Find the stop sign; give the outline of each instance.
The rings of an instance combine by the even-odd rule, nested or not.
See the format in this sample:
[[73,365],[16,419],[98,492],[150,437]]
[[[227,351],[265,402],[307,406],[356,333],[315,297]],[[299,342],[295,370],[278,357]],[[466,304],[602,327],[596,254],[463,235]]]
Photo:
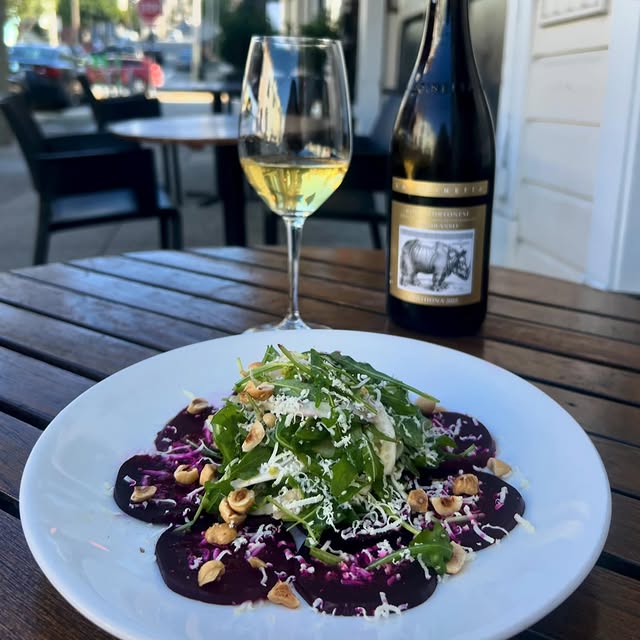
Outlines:
[[162,0],[139,0],[137,7],[140,18],[146,22],[151,23],[162,14]]

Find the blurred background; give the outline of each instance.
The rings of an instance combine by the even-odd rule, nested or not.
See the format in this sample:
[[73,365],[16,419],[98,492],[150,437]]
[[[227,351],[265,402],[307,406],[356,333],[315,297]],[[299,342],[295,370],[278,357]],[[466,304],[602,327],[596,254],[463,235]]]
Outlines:
[[[613,289],[640,292],[640,253],[631,242],[635,231],[640,232],[640,192],[629,191],[635,169],[638,109],[630,91],[638,82],[636,66],[627,61],[640,58],[638,1],[628,0],[471,0],[471,23],[474,48],[496,128],[498,159],[491,262]],[[207,96],[198,90],[210,83],[237,83],[241,78],[250,36],[273,33],[340,38],[344,47],[356,133],[367,135],[375,126],[387,97],[402,92],[410,76],[421,37],[426,0],[0,0],[0,22],[4,25],[0,59],[0,93],[25,91],[46,131],[64,132],[93,126],[76,75],[87,74],[97,98],[145,92],[161,99],[165,115],[211,112]],[[212,211],[185,212],[186,244],[215,244],[221,242]],[[314,228],[312,219],[306,233],[311,244],[367,245],[368,239],[357,226],[341,225],[339,230]],[[210,155],[181,150],[187,182],[210,180]],[[0,147],[0,177],[19,169],[15,145]],[[113,250],[138,245],[139,240],[90,249]],[[1,122],[0,140],[11,140]],[[223,96],[232,110],[236,95]],[[249,241],[260,242],[258,233]]]

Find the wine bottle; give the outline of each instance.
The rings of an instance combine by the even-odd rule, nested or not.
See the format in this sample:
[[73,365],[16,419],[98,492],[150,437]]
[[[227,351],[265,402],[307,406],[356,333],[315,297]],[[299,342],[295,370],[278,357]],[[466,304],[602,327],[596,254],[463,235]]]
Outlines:
[[492,203],[495,162],[495,145],[492,121],[473,54],[469,25],[469,0],[432,0],[428,3],[423,35],[418,57],[395,122],[391,146],[391,192],[389,218],[388,285],[388,312],[393,321],[411,329],[437,335],[471,334],[479,328],[486,316]]

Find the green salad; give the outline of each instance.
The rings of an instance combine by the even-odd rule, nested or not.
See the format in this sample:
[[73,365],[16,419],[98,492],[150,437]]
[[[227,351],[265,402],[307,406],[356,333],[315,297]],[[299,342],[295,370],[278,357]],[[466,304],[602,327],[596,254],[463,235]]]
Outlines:
[[[215,479],[207,481],[196,517],[184,527],[190,526],[204,512],[218,514],[230,492],[245,489],[252,492],[251,515],[271,515],[303,531],[312,556],[334,565],[342,559],[321,543],[326,530],[339,531],[344,539],[376,535],[402,527],[414,534],[410,544],[395,554],[418,556],[440,573],[451,556],[449,537],[438,522],[428,528],[416,525],[406,499],[422,470],[437,467],[454,443],[450,438],[431,431],[431,422],[410,397],[411,393],[434,406],[437,400],[426,393],[338,352],[326,353],[312,349],[298,354],[281,345],[268,347],[261,361],[245,367],[239,362],[240,376],[221,409],[209,418],[218,452],[210,452],[222,460]],[[369,568],[399,559],[392,554],[378,560]]]

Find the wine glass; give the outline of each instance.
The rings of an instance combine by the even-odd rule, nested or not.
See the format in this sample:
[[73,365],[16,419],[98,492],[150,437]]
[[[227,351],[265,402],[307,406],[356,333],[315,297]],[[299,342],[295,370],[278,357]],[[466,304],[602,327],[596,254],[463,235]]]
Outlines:
[[288,245],[289,307],[287,315],[281,322],[257,327],[251,330],[316,328],[302,321],[298,307],[298,282],[301,235],[305,219],[320,207],[342,182],[350,163],[352,141],[350,104],[343,53],[340,42],[326,39],[268,36],[254,36],[251,41],[242,88],[239,140],[240,161],[249,182],[271,211],[281,216],[285,224]]

